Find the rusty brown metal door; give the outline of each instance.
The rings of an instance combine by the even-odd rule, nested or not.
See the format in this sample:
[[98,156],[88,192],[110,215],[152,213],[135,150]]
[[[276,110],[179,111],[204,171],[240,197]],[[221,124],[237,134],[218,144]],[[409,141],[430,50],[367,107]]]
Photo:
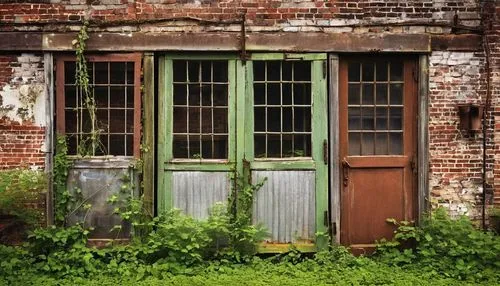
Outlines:
[[389,218],[400,220],[413,220],[416,216],[416,194],[415,190],[416,156],[416,101],[416,60],[401,57],[379,58],[345,57],[340,60],[339,79],[340,169],[341,201],[341,243],[349,246],[356,252],[373,248],[376,240],[392,238],[395,227],[385,220]]

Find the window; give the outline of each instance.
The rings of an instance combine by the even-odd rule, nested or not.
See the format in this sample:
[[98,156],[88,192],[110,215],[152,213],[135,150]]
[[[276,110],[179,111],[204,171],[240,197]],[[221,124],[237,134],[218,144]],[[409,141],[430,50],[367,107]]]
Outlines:
[[403,71],[403,61],[392,60],[394,61],[376,61],[350,62],[348,66],[348,127],[349,155],[401,155],[403,151],[403,94],[404,90]]
[[[140,122],[140,54],[112,54],[114,55],[91,56],[87,57],[87,62],[90,85],[90,90],[94,98],[95,113],[90,112],[86,106],[85,99],[81,90],[75,86],[76,61],[74,57],[60,57],[57,61],[57,126],[58,132],[66,135],[68,140],[68,155],[75,155],[81,153],[81,149],[90,139],[91,134],[97,134],[99,139],[93,148],[86,150],[87,154],[93,156],[113,155],[118,156],[139,156]],[[95,114],[95,119],[91,118]]]
[[271,61],[255,61],[253,65],[254,115],[254,150],[255,158],[311,157],[311,114],[312,110],[311,89],[311,61]]
[[228,90],[229,86],[228,77],[228,62],[203,60],[198,61],[186,60],[173,60],[173,147],[173,158],[210,159],[228,159]]

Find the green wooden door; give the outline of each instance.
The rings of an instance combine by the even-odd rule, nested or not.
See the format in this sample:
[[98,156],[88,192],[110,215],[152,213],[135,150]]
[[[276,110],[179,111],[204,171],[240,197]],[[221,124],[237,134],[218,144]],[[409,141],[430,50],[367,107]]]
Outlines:
[[245,158],[249,163],[253,183],[267,179],[262,188],[257,192],[254,207],[254,222],[263,224],[269,229],[271,236],[267,242],[287,244],[308,245],[316,241],[316,233],[326,233],[325,220],[328,208],[328,198],[327,159],[324,153],[327,149],[327,103],[326,80],[326,54],[254,54],[246,65],[246,76],[247,88],[245,105],[246,109],[245,134]]
[[271,235],[268,242],[288,244],[292,243],[313,246],[317,233],[326,233],[325,220],[328,216],[327,164],[324,152],[327,148],[326,54],[253,54],[250,60],[243,62],[234,57],[217,55],[197,57],[191,56],[167,55],[160,60],[158,120],[158,211],[174,207],[182,209],[187,213],[200,218],[206,217],[208,208],[217,201],[225,201],[231,188],[230,175],[235,170],[240,174],[249,173],[253,182],[267,179],[261,190],[257,191],[254,207],[254,223],[264,223]]

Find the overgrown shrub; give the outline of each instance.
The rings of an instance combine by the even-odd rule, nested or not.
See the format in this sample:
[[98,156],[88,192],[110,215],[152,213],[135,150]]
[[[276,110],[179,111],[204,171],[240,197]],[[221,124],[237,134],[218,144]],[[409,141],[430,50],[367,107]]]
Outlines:
[[[475,228],[469,218],[463,216],[455,220],[450,218],[445,209],[441,208],[433,212],[431,216],[424,219],[420,227],[414,226],[407,222],[400,222],[393,241],[381,243],[377,250],[378,260],[386,264],[420,269],[432,273],[469,281],[496,280],[500,279],[500,238],[489,232],[484,232]],[[409,248],[402,248],[409,245],[413,246]]]
[[22,220],[29,225],[35,225],[39,223],[43,220],[43,210],[39,210],[28,207],[27,205],[35,203],[41,200],[43,195],[47,190],[47,179],[45,174],[41,171],[26,169],[12,169],[8,170],[0,170],[0,215],[10,215],[15,216]]

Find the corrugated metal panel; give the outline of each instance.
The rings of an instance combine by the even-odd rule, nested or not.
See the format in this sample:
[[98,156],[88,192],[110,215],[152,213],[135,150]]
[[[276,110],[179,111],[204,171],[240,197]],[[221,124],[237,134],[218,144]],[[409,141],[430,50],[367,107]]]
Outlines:
[[[83,198],[92,206],[88,211],[80,208],[67,219],[70,224],[81,222],[85,219],[85,227],[91,226],[95,228],[90,234],[90,238],[119,238],[128,237],[130,231],[130,227],[128,223],[124,223],[118,215],[113,214],[114,206],[107,202],[108,198],[113,194],[120,195],[125,195],[120,192],[124,176],[128,175],[131,176],[132,172],[129,168],[130,161],[118,161],[89,159],[76,161],[68,174],[68,190],[74,193],[78,190],[81,190]],[[122,231],[119,233],[109,231],[116,225],[122,225]]]
[[254,183],[258,182],[267,177],[266,182],[260,190],[256,193],[254,204],[254,223],[261,223],[269,230],[273,242],[288,243],[306,239],[310,240],[314,239],[315,227],[315,171],[253,171],[252,175]]
[[208,217],[210,208],[217,202],[222,202],[226,204],[229,192],[229,180],[227,172],[222,172],[176,171],[172,173],[173,181],[173,206],[180,209],[185,213],[199,219],[204,219]]

